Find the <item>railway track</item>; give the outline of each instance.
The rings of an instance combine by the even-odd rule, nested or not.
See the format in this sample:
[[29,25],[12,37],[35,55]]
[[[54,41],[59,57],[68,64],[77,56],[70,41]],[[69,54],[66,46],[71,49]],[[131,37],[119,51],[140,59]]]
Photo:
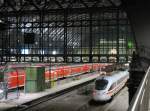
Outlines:
[[[56,98],[52,99],[51,100],[41,104],[38,106],[36,106],[26,110],[27,111],[42,111],[40,110],[49,111],[126,111],[126,110],[128,106],[128,100],[126,99],[128,95],[127,94],[127,89],[126,87],[121,90],[114,98],[112,101],[107,103],[103,102],[93,102],[91,96],[92,83],[85,86],[84,86],[75,90],[60,96]],[[85,89],[88,89],[86,88],[90,88],[89,92],[87,93]],[[124,101],[124,104],[122,104],[122,101]]]
[[34,100],[30,102],[24,103],[26,104],[19,105],[16,107],[11,109],[5,110],[8,111],[24,111],[28,110],[31,111],[28,109],[32,109],[32,107],[35,107],[42,103],[44,103],[51,100],[63,95],[70,92],[78,89],[84,86],[86,86],[94,81],[95,80],[91,80],[86,82],[85,82],[81,84],[71,87],[55,93],[53,94],[48,95],[43,97],[39,99]]

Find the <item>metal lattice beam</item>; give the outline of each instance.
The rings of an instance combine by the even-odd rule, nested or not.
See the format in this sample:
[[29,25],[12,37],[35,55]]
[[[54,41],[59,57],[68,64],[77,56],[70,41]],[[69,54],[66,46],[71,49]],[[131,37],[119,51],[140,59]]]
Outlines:
[[63,6],[59,3],[61,2],[56,1],[58,0],[53,0],[58,6],[59,8],[63,9]]
[[115,3],[111,0],[107,0],[113,5],[111,6],[117,7]]

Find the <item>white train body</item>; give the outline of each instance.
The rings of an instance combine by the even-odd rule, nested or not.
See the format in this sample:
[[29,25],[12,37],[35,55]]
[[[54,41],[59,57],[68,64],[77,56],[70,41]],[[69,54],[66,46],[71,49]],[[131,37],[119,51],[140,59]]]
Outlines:
[[107,76],[101,77],[97,79],[96,79],[95,83],[95,87],[93,93],[93,99],[96,101],[106,101],[110,100],[113,96],[114,95],[124,86],[127,81],[129,77],[129,73],[128,70],[124,70],[126,71],[122,71],[112,72],[115,73],[111,76]]

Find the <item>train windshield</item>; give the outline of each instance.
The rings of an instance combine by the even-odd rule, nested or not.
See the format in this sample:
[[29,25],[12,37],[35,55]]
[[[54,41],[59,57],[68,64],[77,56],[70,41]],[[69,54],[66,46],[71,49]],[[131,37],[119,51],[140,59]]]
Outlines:
[[107,87],[108,81],[103,79],[99,79],[101,80],[96,80],[95,85],[95,89],[98,90],[103,90]]

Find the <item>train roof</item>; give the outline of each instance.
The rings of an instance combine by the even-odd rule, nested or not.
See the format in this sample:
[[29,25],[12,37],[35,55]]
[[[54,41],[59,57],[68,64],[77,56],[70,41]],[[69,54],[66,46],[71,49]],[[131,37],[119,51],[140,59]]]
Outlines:
[[112,72],[112,75],[110,76],[104,76],[97,79],[97,80],[100,79],[104,79],[109,81],[112,82],[119,80],[120,78],[125,76],[129,74],[128,70],[124,70],[126,71],[116,71]]

